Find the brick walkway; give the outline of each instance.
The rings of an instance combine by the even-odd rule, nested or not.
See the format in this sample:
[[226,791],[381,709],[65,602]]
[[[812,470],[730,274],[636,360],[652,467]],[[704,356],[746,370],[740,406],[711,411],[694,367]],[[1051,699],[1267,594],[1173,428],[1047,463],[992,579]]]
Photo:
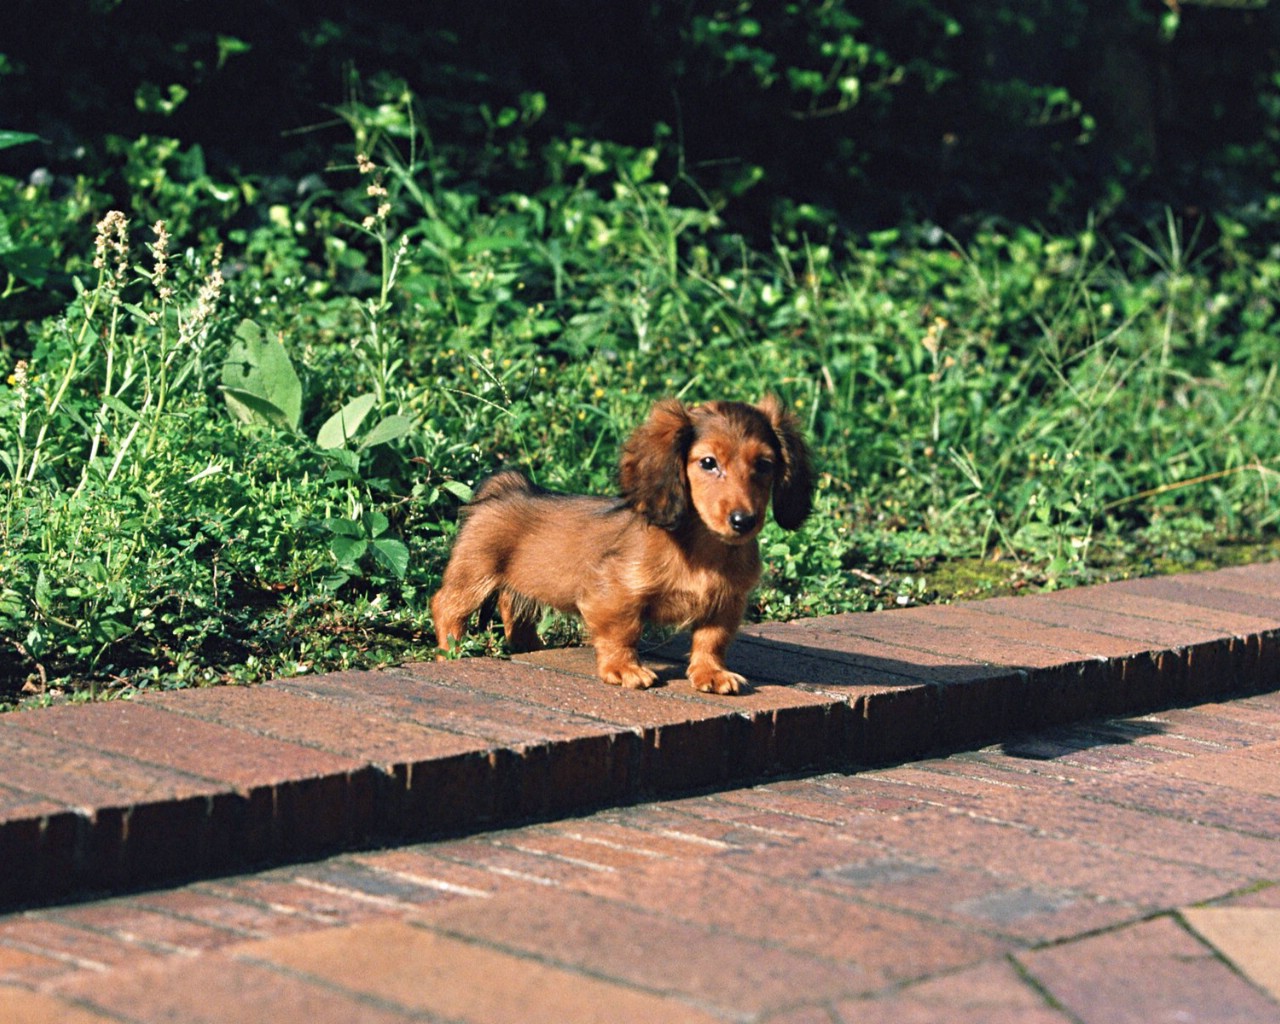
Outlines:
[[[0,718],[0,862],[7,905],[36,905],[0,918],[0,1019],[19,1021],[776,1021],[1112,1022],[1174,1020],[1280,1022],[1280,695],[1280,563],[1046,595],[750,628],[734,649],[737,666],[761,684],[745,698],[703,698],[678,683],[642,694],[610,690],[583,675],[583,652],[547,652],[521,664],[478,661],[280,681],[263,687],[160,694],[128,703],[27,711]],[[62,903],[70,893],[150,888],[98,902]],[[235,877],[228,872],[270,862],[282,866]]]

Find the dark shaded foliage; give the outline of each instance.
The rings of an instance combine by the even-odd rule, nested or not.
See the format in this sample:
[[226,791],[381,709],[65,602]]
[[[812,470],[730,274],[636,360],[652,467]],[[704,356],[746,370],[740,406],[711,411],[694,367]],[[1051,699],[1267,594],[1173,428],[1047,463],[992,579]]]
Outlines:
[[[721,203],[734,222],[753,233],[834,223],[865,231],[915,216],[958,230],[985,214],[1077,223],[1085,210],[1119,210],[1143,218],[1156,203],[1195,213],[1223,204],[1246,205],[1270,189],[1276,166],[1265,136],[1275,125],[1278,17],[1275,6],[1186,6],[1175,26],[1171,5],[1149,0],[1118,3],[909,0],[875,4],[733,4],[708,0],[501,3],[494,0],[384,8],[350,0],[227,0],[214,4],[164,0],[10,0],[1,49],[8,69],[0,80],[1,127],[40,133],[45,149],[3,153],[3,170],[27,173],[39,163],[64,172],[112,167],[104,138],[164,134],[200,146],[211,167],[299,178],[345,131],[321,127],[359,76],[390,73],[421,98],[437,144],[468,151],[475,174],[501,174],[488,189],[519,186],[520,152],[571,134],[648,146],[658,131],[668,165]],[[529,93],[546,96],[543,116],[512,117]],[[485,158],[505,146],[503,161]]]

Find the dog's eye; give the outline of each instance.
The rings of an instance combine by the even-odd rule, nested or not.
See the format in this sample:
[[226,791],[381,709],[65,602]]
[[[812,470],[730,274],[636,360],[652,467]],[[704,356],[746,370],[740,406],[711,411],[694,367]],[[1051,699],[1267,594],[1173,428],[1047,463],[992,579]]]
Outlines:
[[759,475],[764,476],[772,474],[774,467],[774,462],[766,458],[761,458],[756,461],[754,465],[754,471]]
[[703,456],[699,461],[699,465],[704,471],[713,472],[718,469],[718,463],[714,456]]

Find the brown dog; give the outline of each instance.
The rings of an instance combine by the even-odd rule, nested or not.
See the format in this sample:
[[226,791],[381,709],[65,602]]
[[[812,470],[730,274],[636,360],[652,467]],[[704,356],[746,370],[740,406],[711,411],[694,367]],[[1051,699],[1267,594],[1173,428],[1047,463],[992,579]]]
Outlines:
[[463,514],[462,526],[432,608],[440,651],[463,635],[467,618],[496,592],[507,640],[515,651],[537,647],[536,617],[540,604],[582,616],[593,640],[599,677],[607,683],[640,689],[654,685],[657,675],[639,663],[636,650],[644,621],[692,628],[688,678],[696,690],[737,694],[747,681],[724,667],[724,657],[762,570],[756,540],[771,501],[776,522],[785,529],[798,529],[811,509],[813,479],[808,450],[794,419],[772,395],[756,405],[719,401],[689,408],[675,400],[660,401],[626,443],[620,461],[621,498],[557,495],[536,488],[518,471],[502,471],[484,482]]

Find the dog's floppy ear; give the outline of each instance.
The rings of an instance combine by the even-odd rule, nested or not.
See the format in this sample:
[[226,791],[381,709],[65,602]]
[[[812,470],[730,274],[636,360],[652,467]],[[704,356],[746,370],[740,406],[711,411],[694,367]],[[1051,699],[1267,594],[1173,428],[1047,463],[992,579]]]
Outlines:
[[684,520],[689,508],[685,462],[693,434],[693,425],[686,409],[677,399],[666,399],[655,404],[647,420],[633,432],[624,446],[619,465],[619,476],[622,493],[628,505],[655,525],[668,530],[677,528]]
[[799,528],[811,511],[814,476],[809,450],[795,418],[775,395],[767,395],[756,405],[769,421],[778,442],[782,464],[775,476],[772,496],[774,517],[779,526],[792,531]]

